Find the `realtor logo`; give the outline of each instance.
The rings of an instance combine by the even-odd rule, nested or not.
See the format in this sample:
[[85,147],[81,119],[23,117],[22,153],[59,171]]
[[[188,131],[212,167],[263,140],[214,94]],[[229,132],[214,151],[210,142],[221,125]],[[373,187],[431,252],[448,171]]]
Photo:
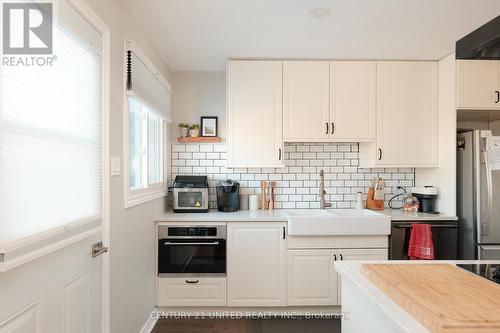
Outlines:
[[3,53],[12,55],[29,54],[51,54],[53,50],[53,25],[52,18],[53,12],[52,3],[3,3]]

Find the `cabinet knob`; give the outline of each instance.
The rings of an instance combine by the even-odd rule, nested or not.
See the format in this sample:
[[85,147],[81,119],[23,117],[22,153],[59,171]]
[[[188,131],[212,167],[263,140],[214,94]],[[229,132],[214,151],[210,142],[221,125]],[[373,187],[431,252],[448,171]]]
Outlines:
[[330,123],[326,122],[326,133],[324,134],[329,134],[329,124]]
[[378,160],[381,160],[382,158],[382,149],[379,148],[378,150],[379,156],[378,155]]
[[331,134],[334,134],[335,130],[335,125],[333,121],[331,124],[332,129],[331,130]]
[[495,91],[496,97],[495,104],[498,104],[500,101],[500,91],[496,90],[498,91]]

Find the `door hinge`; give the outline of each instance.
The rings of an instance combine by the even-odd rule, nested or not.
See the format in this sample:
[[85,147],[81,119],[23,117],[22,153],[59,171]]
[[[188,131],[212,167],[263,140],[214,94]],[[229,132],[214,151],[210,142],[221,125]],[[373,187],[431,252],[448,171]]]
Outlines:
[[108,252],[108,247],[104,247],[102,241],[99,241],[99,242],[92,245],[92,257],[94,258],[100,256],[100,255]]

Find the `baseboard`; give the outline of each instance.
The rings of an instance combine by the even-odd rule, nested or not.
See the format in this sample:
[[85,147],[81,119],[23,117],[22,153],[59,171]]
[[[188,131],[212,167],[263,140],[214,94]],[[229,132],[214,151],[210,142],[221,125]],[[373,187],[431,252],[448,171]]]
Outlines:
[[155,309],[152,310],[150,315],[149,315],[148,319],[142,328],[139,333],[151,333],[158,319],[157,316],[151,314],[155,314],[157,311],[156,307]]

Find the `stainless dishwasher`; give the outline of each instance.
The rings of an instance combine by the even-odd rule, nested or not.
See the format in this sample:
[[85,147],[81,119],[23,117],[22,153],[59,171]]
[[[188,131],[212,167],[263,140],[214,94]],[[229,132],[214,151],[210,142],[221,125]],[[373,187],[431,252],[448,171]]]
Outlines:
[[391,224],[391,234],[389,238],[389,260],[408,260],[408,249],[411,232],[411,225],[416,223],[427,224],[431,224],[432,235],[434,247],[435,259],[438,260],[454,260],[458,259],[458,221],[393,221]]

